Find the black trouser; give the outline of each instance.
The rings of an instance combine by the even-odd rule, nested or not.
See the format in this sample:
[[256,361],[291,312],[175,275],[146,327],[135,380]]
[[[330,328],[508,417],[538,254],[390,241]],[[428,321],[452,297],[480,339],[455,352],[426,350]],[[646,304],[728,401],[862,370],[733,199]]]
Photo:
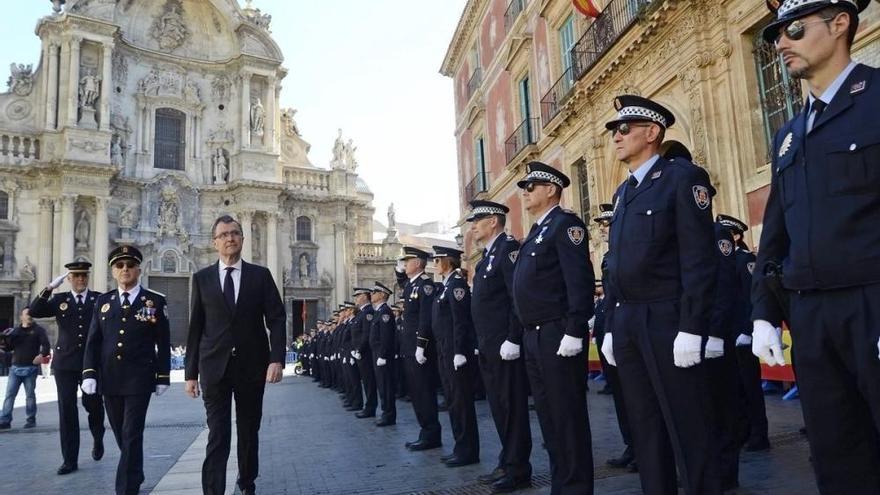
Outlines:
[[880,362],[877,345],[880,334],[880,284],[790,295],[792,338],[798,385],[818,487],[821,494],[880,494],[880,397]]
[[525,364],[545,445],[549,454],[551,471],[551,495],[593,494],[593,463],[591,445],[591,436],[587,406],[588,340],[582,352],[572,357],[561,357],[556,354],[564,334],[564,320],[557,320],[536,325],[525,326],[523,342]]
[[436,390],[430,361],[420,366],[413,356],[404,359],[407,370],[406,380],[414,411],[420,427],[419,440],[426,443],[439,444],[441,440],[441,428],[438,417]]
[[[54,373],[58,399],[60,441],[63,462],[69,466],[78,464],[78,457],[80,441],[79,424],[79,412],[77,404],[77,393],[81,380],[82,372],[77,370],[61,370],[55,369]],[[89,428],[95,442],[102,442],[105,431],[104,422],[105,415],[102,396],[98,394],[82,394],[82,403],[88,415]]]
[[760,443],[768,440],[768,423],[764,395],[761,383],[761,368],[759,359],[753,353],[750,345],[737,346],[735,351],[737,360],[740,380],[740,392],[743,399],[749,425],[748,432],[748,442]]
[[[363,411],[367,413],[374,414],[377,406],[377,379],[374,371],[375,363],[375,359],[371,350],[367,348],[361,355],[361,359],[357,360],[360,377],[366,399],[363,406]],[[388,366],[393,370],[393,360],[389,360]]]
[[608,386],[611,390],[617,419],[623,442],[628,447],[633,447],[632,437],[627,416],[625,399],[622,390],[617,367],[610,365],[601,350],[604,340],[605,332],[602,332],[596,339],[596,344],[599,349],[599,355],[604,377]]
[[501,444],[497,467],[504,469],[508,475],[518,480],[531,476],[530,454],[532,446],[528,405],[528,379],[523,358],[510,361],[503,361],[496,349],[489,353],[480,352],[480,368],[486,388],[487,398],[494,422]]
[[348,376],[348,390],[347,399],[351,408],[355,408],[362,409],[364,404],[362,387],[361,386],[361,377],[358,364],[354,358],[349,355],[347,359],[347,364],[343,364],[344,367]]
[[262,415],[263,398],[265,386],[265,380],[253,380],[242,376],[241,366],[236,357],[232,357],[222,378],[218,383],[202,386],[209,433],[206,454],[202,469],[202,487],[204,495],[221,495],[225,492],[226,468],[231,446],[231,404],[234,397],[235,403],[237,439],[238,484],[241,489],[253,489],[258,475],[258,454],[259,440],[258,436]]
[[688,368],[680,368],[674,365],[673,343],[678,331],[678,304],[673,302],[653,303],[623,303],[616,308],[610,321],[606,320],[607,330],[613,332],[613,350],[626,403],[627,415],[632,432],[642,489],[646,495],[660,494],[677,495],[677,466],[685,493],[689,495],[720,494],[720,483],[715,467],[711,435],[712,415],[704,363]]
[[451,342],[442,344],[438,340],[438,369],[446,398],[451,429],[455,443],[452,453],[461,460],[479,460],[479,438],[474,401],[474,377],[473,362],[477,356],[464,356],[468,360],[464,366],[455,369],[453,362],[454,356]]
[[[374,359],[372,359],[373,365],[371,372],[375,378],[375,383],[381,405],[381,420],[387,422],[396,422],[395,374],[395,370],[400,364],[396,359],[387,359],[385,366],[377,366]],[[371,409],[365,408],[366,412]],[[375,411],[375,404],[372,410]],[[364,362],[366,358],[361,360]]]
[[117,495],[129,495],[136,494],[144,481],[143,464],[143,436],[145,424],[145,419],[151,395],[151,393],[136,395],[104,395],[104,402],[108,419],[120,452],[120,457],[117,467],[115,483],[115,491]]
[[734,340],[726,339],[724,345],[724,355],[718,358],[708,359],[705,364],[708,376],[709,388],[713,412],[713,420],[712,440],[715,451],[717,471],[722,488],[734,487],[738,482],[740,449],[744,438],[745,414],[739,387],[739,380]]

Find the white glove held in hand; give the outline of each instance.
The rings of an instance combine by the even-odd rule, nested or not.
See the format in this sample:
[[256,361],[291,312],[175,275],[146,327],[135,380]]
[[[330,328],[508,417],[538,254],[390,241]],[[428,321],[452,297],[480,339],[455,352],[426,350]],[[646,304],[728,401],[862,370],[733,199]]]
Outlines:
[[520,357],[520,345],[511,342],[506,339],[502,344],[500,350],[500,355],[502,359],[506,361],[515,360]]
[[709,337],[706,345],[705,354],[706,359],[710,359],[722,357],[724,356],[724,342],[721,338],[715,337]]
[[91,395],[95,395],[97,388],[97,384],[96,379],[92,378],[88,378],[83,380],[81,387],[84,394]]
[[460,354],[455,354],[453,359],[453,363],[455,370],[457,370],[461,367],[465,365],[467,363],[467,359],[464,355]]
[[878,359],[880,359],[880,339],[878,339],[878,345],[877,343],[878,349]]
[[415,357],[417,362],[421,365],[427,362],[427,358],[425,356],[424,352],[424,348],[420,347],[417,347],[415,353]]
[[157,397],[162,395],[169,387],[169,385],[159,384],[157,384],[155,389],[155,393]]
[[702,342],[701,336],[679,331],[675,339],[673,345],[674,363],[677,367],[686,368],[693,366],[700,363],[701,359],[700,355]]
[[612,366],[617,366],[615,358],[613,352],[613,337],[611,333],[606,333],[602,344],[601,351],[605,357],[606,361]]
[[376,362],[376,366],[381,367],[386,365],[387,364],[385,359],[381,358],[377,358]]
[[755,320],[753,324],[752,349],[753,354],[758,357],[770,366],[784,366],[786,363],[783,353],[781,335],[781,329],[775,327],[766,320]]
[[63,282],[66,278],[68,276],[69,272],[65,272],[65,273],[52,280],[48,286],[49,288],[53,289],[53,290],[58,288]]
[[583,339],[572,337],[568,335],[564,335],[560,343],[557,355],[564,357],[571,357],[583,352]]
[[737,347],[746,346],[751,346],[752,342],[752,337],[748,335],[744,334],[739,334],[736,341],[736,345]]

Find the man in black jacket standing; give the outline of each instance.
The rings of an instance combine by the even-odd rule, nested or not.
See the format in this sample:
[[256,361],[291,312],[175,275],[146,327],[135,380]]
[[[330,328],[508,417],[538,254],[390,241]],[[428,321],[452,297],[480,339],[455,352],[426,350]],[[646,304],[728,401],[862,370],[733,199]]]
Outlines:
[[[37,318],[55,317],[58,328],[58,336],[51,365],[54,374],[58,398],[60,440],[63,463],[56,472],[61,476],[77,470],[80,440],[79,427],[79,414],[77,406],[77,391],[81,382],[85,344],[93,313],[95,302],[100,293],[88,290],[89,275],[91,263],[82,261],[65,264],[68,274],[57,277],[30,304],[30,315]],[[104,455],[103,435],[105,431],[103,401],[100,394],[89,395],[82,394],[82,403],[88,414],[88,421],[93,440],[92,458],[99,461]],[[66,277],[72,290],[52,295],[52,291],[60,286]]]
[[29,314],[29,310],[25,308],[20,314],[20,326],[6,330],[2,333],[4,337],[3,350],[12,352],[12,364],[9,375],[2,410],[0,414],[0,429],[9,429],[12,418],[14,402],[20,386],[24,384],[26,395],[26,429],[35,427],[37,407],[35,394],[36,378],[39,371],[39,364],[43,358],[49,356],[49,344],[47,334],[44,328],[34,323]]
[[226,470],[231,438],[231,403],[235,397],[237,425],[238,486],[243,494],[255,494],[255,480],[258,475],[258,440],[265,383],[278,383],[281,379],[285,359],[286,319],[285,309],[273,277],[267,268],[244,262],[241,258],[243,236],[240,223],[225,214],[214,222],[212,233],[219,261],[195,273],[192,282],[192,306],[185,367],[186,391],[193,398],[198,397],[200,381],[203,388],[209,436],[202,472],[202,486],[204,494],[219,495],[225,492]]

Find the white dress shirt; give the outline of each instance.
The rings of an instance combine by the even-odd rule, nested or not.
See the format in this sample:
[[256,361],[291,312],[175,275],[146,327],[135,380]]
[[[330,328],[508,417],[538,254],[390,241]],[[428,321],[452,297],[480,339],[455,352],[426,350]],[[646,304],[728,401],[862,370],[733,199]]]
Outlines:
[[127,292],[129,295],[128,297],[129,303],[133,305],[140,291],[140,286],[139,284],[132,288],[128,290],[124,290],[120,287],[117,288],[120,304],[121,306],[124,301],[123,292]]

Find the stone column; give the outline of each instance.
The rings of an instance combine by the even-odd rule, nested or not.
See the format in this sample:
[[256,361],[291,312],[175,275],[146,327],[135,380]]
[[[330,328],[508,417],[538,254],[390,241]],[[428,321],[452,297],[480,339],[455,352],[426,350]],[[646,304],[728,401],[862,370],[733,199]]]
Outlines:
[[241,211],[239,214],[239,220],[241,225],[243,236],[242,257],[245,261],[252,262],[252,241],[250,238],[252,234],[252,222],[254,211]]
[[242,149],[249,148],[250,146],[250,85],[251,73],[247,72],[243,72],[241,75],[241,87],[242,91],[241,98],[241,145]]
[[49,283],[54,275],[52,272],[52,252],[53,242],[52,213],[54,202],[51,198],[45,197],[40,199],[39,206],[40,210],[39,219],[39,248],[37,266],[37,282],[36,287],[40,290]]
[[267,212],[267,252],[266,259],[267,265],[273,277],[276,284],[279,288],[283,287],[283,277],[279,277],[278,268],[277,230],[278,228],[278,212]]
[[334,270],[335,296],[337,301],[344,301],[349,295],[347,289],[348,285],[347,278],[347,269],[345,261],[346,245],[347,244],[345,222],[334,223]]
[[58,94],[58,44],[54,42],[50,42],[48,48],[48,67],[46,91],[46,130],[54,130],[57,126]]
[[112,92],[112,58],[113,42],[103,43],[102,51],[103,53],[101,90],[100,95],[100,125],[99,129],[103,131],[110,131],[110,100]]
[[61,200],[61,209],[60,262],[62,265],[73,261],[75,252],[74,248],[75,238],[74,234],[75,224],[75,203],[77,198],[77,194],[64,194]]
[[265,147],[269,152],[275,152],[275,129],[276,107],[276,92],[275,94],[276,79],[273,75],[267,78],[266,107],[264,139]]
[[61,222],[61,200],[57,198],[53,200],[53,218],[52,222],[53,228],[52,265],[51,272],[54,273],[58,273],[62,264],[60,255],[61,239],[59,233]]
[[[70,48],[70,63],[68,85],[68,106],[67,125],[76,127],[78,119],[78,99],[80,72],[80,46],[82,38],[78,37],[74,37],[69,40]],[[66,263],[71,261],[64,261]]]
[[96,197],[96,207],[95,230],[93,268],[92,284],[93,290],[104,292],[107,290],[108,248],[109,239],[108,226],[108,216],[107,209],[109,202],[109,198],[105,197]]

